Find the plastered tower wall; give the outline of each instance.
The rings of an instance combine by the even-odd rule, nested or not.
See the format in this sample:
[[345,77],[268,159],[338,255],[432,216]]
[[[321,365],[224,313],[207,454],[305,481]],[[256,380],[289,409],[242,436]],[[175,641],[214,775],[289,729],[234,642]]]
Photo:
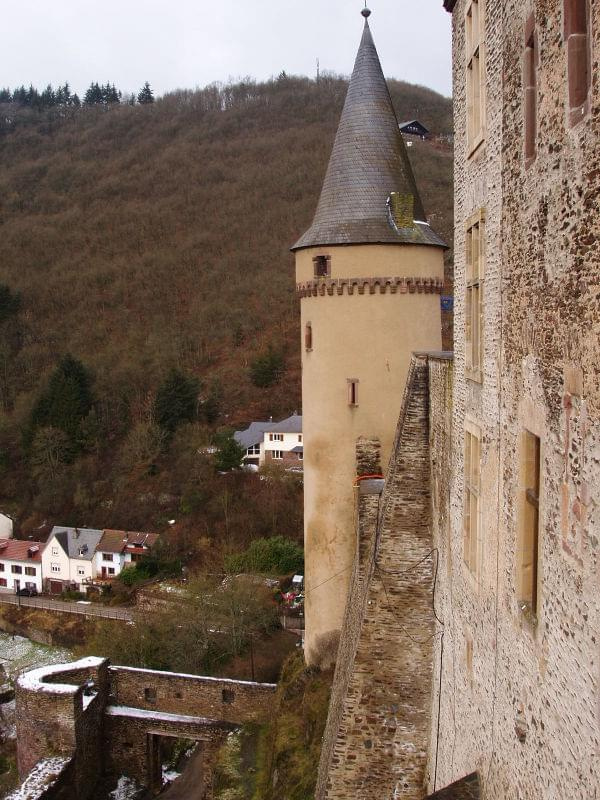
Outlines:
[[[355,549],[354,494],[355,472],[354,455],[356,438],[363,435],[374,435],[381,441],[383,464],[388,464],[412,349],[441,348],[438,288],[418,291],[415,285],[381,293],[378,286],[372,295],[368,286],[363,292],[323,294],[303,298],[301,302],[302,328],[310,324],[312,331],[312,349],[303,348],[303,388],[305,531],[307,589],[306,606],[308,655],[321,637],[341,627]],[[330,247],[332,279],[370,275],[426,277],[438,282],[443,281],[443,255],[439,248],[383,246]],[[300,282],[312,274],[312,249],[298,253],[297,277]],[[358,379],[358,406],[348,405],[348,379]]]
[[[484,31],[486,118],[485,140],[476,155],[469,156],[466,143],[465,36],[466,0],[458,0],[453,6],[456,187],[455,320],[455,372],[449,520],[440,512],[444,497],[436,498],[434,538],[440,553],[439,613],[445,624],[443,659],[437,650],[430,746],[429,790],[442,786],[478,769],[484,798],[589,799],[599,797],[600,677],[597,634],[600,623],[599,558],[600,524],[600,385],[598,369],[599,309],[600,131],[599,98],[600,6],[594,1],[581,4],[588,16],[592,79],[588,108],[574,126],[569,107],[568,49],[564,40],[565,13],[579,4],[560,0],[486,2]],[[484,207],[487,228],[484,303],[484,357],[482,382],[471,381],[465,373],[465,229],[472,214]],[[520,524],[523,506],[523,439],[525,430],[540,438],[540,479],[537,613],[533,617],[519,600]],[[465,426],[471,422],[481,431],[480,558],[476,577],[466,566],[463,555]],[[537,129],[535,158],[524,158],[524,69],[525,43],[533,32],[536,41]]]
[[308,663],[318,662],[327,650],[330,654],[342,625],[356,544],[354,512],[355,444],[359,435],[380,439],[384,465],[389,459],[412,351],[441,349],[440,295],[443,285],[443,244],[427,222],[367,21],[317,211],[312,226],[295,245],[297,290],[301,298],[303,389],[306,622],[305,652]]

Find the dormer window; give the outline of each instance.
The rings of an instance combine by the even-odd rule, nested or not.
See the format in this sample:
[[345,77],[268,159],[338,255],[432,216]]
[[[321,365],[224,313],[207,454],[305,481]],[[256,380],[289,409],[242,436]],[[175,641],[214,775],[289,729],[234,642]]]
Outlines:
[[321,255],[313,258],[314,272],[314,276],[318,278],[319,277],[325,278],[331,276],[331,257],[327,255]]

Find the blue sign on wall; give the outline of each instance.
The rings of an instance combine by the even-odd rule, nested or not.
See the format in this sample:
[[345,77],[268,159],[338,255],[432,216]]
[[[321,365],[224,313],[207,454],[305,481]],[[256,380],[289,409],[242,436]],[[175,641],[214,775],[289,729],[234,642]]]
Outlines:
[[441,310],[445,312],[453,312],[454,308],[454,300],[453,296],[446,296],[442,295],[440,299],[441,303]]

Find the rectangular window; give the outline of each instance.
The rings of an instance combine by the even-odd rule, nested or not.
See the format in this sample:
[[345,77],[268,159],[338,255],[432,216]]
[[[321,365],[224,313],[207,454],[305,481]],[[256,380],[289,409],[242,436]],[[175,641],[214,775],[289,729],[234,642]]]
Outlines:
[[564,34],[567,56],[568,90],[570,122],[571,126],[577,124],[589,110],[589,97],[592,73],[589,30],[590,6],[590,0],[564,0]]
[[144,698],[146,702],[151,703],[156,703],[157,697],[157,693],[155,688],[151,687],[144,688]]
[[272,441],[281,441],[281,443],[284,439],[284,435],[283,434],[275,433],[271,433],[273,434],[269,434],[269,440]]
[[59,554],[58,551],[58,547],[52,547],[51,555],[56,556]]
[[4,563],[0,563],[0,572],[3,572],[5,570],[5,566]]
[[303,436],[304,435],[300,434],[298,436],[298,442],[301,443],[303,442]]
[[466,357],[465,365],[467,377],[473,380],[481,381],[483,373],[483,283],[485,268],[485,216],[482,210],[469,221],[466,233],[466,288],[465,321]]
[[311,351],[313,346],[312,327],[311,323],[307,323],[305,327],[305,348],[307,351]]
[[108,570],[108,574],[110,575],[114,575],[115,573],[115,568],[111,567],[109,567]]
[[463,531],[463,554],[465,563],[473,575],[478,576],[480,560],[480,466],[481,449],[480,442],[481,436],[478,427],[467,422],[465,433],[464,469],[464,508]]
[[250,447],[247,451],[247,455],[250,456],[256,455],[260,455],[260,445],[257,444]]
[[7,587],[7,579],[5,578],[0,578],[0,587]]
[[77,570],[77,574],[80,576],[84,576],[85,574],[85,569],[82,567],[78,567]]
[[313,258],[314,272],[314,277],[329,277],[331,273],[331,257],[326,255],[321,255]]
[[303,452],[299,452],[298,455],[298,460],[302,461],[303,459]]
[[539,549],[539,508],[540,486],[540,439],[529,431],[525,431],[522,442],[522,463],[521,467],[522,483],[522,501],[521,524],[519,554],[519,603],[521,610],[536,615],[538,608],[538,571]]
[[103,561],[112,562],[113,560],[113,554],[109,553],[103,553],[102,556]]
[[275,450],[271,452],[272,458],[272,459],[279,460],[283,459],[283,451],[279,450]]
[[53,563],[52,565],[51,563],[51,572],[56,573],[60,573],[60,565],[58,564]]
[[32,567],[25,567],[25,575],[35,577],[36,575],[36,569]]
[[11,568],[11,573],[14,574],[22,574],[23,570],[22,566],[16,565],[12,565]]
[[535,158],[537,146],[537,103],[538,91],[537,64],[538,60],[537,43],[537,38],[535,30],[535,20],[532,13],[527,22],[525,28],[525,46],[523,66],[523,103],[524,125],[524,153],[527,166]]
[[482,33],[485,29],[484,22],[483,3],[478,0],[472,0],[467,6],[465,22],[466,44],[466,85],[467,107],[467,144],[468,154],[472,153],[485,138],[484,112],[484,81]]
[[348,379],[347,383],[348,391],[348,404],[351,406],[358,406],[358,386],[359,382],[358,379]]

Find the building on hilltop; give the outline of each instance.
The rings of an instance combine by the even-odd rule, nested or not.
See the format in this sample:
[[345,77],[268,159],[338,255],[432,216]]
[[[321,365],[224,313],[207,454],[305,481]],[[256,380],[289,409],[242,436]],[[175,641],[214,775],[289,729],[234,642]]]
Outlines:
[[[600,384],[597,352],[600,335],[600,74],[594,68],[600,57],[600,5],[592,0],[505,0],[444,0],[453,17],[455,161],[455,354],[413,353],[382,497],[360,493],[356,505],[356,549],[322,754],[315,799],[486,800],[593,798],[600,796],[600,680],[597,637],[600,626]],[[369,437],[357,443],[357,464],[379,470],[379,444]]]
[[323,649],[330,649],[341,628],[355,548],[354,523],[354,443],[360,434],[378,435],[382,443],[384,460],[389,458],[412,349],[441,348],[440,296],[444,280],[443,257],[445,244],[428,224],[368,23],[369,9],[364,9],[364,30],[316,213],[311,226],[295,245],[297,289],[301,299],[304,434],[306,449],[304,467],[306,582],[306,659],[314,663]]

